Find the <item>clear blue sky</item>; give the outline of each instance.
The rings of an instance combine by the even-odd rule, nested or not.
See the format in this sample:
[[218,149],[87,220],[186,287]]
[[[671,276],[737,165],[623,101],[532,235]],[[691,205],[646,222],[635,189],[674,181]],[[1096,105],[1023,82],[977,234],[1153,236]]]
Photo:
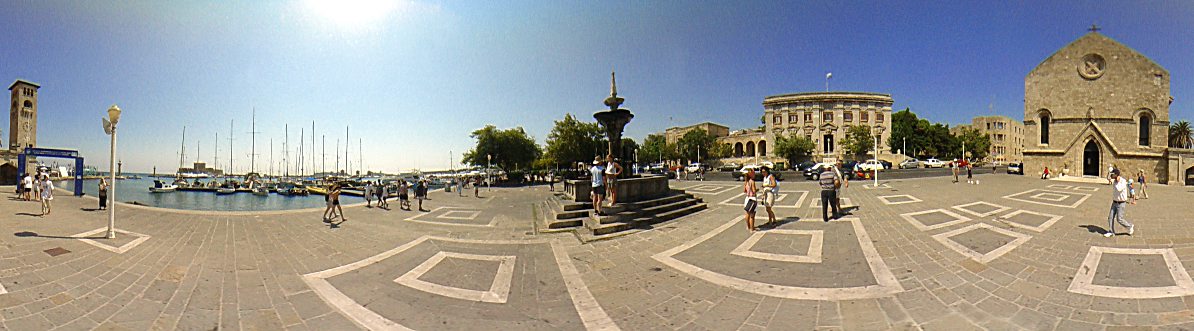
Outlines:
[[270,137],[279,163],[284,124],[289,123],[292,149],[298,148],[299,129],[316,121],[317,135],[327,135],[328,155],[350,125],[351,157],[356,163],[359,138],[364,138],[365,164],[373,170],[446,169],[451,151],[458,157],[473,144],[467,133],[488,123],[503,127],[523,126],[542,144],[554,121],[569,112],[589,121],[608,92],[609,69],[617,69],[620,95],[636,116],[626,133],[637,139],[670,126],[715,121],[735,129],[757,126],[765,95],[823,90],[825,72],[833,72],[831,89],[891,93],[897,109],[909,108],[932,121],[962,123],[994,106],[995,113],[1022,119],[1023,78],[1036,64],[1098,23],[1105,34],[1145,54],[1172,73],[1173,120],[1194,118],[1194,1],[1001,2],[811,1],[807,2],[705,1],[482,1],[365,3],[308,1],[180,2],[136,1],[131,2],[23,1],[6,4],[0,18],[0,80],[22,78],[41,83],[39,146],[79,148],[91,164],[106,169],[107,141],[99,122],[113,102],[126,110],[121,122],[120,155],[128,171],[171,170],[177,166],[182,126],[187,125],[188,162],[195,158],[195,143],[200,143],[201,159],[211,162],[218,132],[221,165],[228,162],[229,119],[235,119],[234,157],[239,168],[250,160],[250,110],[257,108],[258,170],[268,167]]

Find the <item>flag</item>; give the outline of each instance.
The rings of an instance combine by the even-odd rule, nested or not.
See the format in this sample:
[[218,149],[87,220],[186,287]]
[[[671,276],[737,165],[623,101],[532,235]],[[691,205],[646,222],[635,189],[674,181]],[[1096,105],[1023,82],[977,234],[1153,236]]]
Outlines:
[[828,79],[832,77],[832,73],[831,72],[826,74],[826,79]]

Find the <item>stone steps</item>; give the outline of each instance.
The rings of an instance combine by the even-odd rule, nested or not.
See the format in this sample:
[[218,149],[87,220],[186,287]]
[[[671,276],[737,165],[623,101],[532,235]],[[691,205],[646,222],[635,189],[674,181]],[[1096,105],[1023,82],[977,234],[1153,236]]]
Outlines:
[[606,215],[596,215],[591,203],[580,203],[570,202],[557,196],[537,205],[545,212],[538,221],[539,232],[545,233],[571,231],[583,242],[588,242],[607,239],[638,232],[650,228],[654,224],[672,220],[707,209],[708,205],[702,199],[678,190],[673,190],[669,195],[653,199],[629,203],[620,203],[615,206],[602,208]]

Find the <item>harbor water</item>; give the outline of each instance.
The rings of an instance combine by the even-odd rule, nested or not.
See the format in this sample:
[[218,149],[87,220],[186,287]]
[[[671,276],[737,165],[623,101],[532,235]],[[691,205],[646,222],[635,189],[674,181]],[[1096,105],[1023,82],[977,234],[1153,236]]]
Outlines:
[[[325,206],[324,196],[314,194],[307,196],[288,196],[271,193],[267,196],[257,196],[247,192],[224,195],[218,195],[214,192],[193,192],[181,191],[166,193],[150,193],[148,188],[153,186],[153,179],[147,176],[140,179],[118,180],[116,187],[116,199],[120,201],[156,207],[178,209],[220,211],[260,211],[320,208]],[[98,180],[85,180],[83,184],[84,192],[89,196],[98,197]],[[341,204],[351,204],[364,201],[361,197],[341,196]],[[54,182],[57,188],[73,191],[73,181]]]

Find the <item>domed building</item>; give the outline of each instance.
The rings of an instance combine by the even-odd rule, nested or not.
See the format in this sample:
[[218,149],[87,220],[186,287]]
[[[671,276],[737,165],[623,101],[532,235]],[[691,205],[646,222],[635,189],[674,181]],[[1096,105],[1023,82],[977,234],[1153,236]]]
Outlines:
[[1179,180],[1182,159],[1176,155],[1172,167],[1168,145],[1169,106],[1173,101],[1170,91],[1170,77],[1168,71],[1144,55],[1098,32],[1097,27],[1092,27],[1090,32],[1057,51],[1028,73],[1025,79],[1025,137],[1024,164],[1027,172],[1040,174],[1046,166],[1055,174],[1066,170],[1070,176],[1106,177],[1112,164],[1123,172],[1134,174],[1142,169],[1152,182],[1166,183]]

